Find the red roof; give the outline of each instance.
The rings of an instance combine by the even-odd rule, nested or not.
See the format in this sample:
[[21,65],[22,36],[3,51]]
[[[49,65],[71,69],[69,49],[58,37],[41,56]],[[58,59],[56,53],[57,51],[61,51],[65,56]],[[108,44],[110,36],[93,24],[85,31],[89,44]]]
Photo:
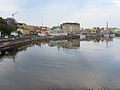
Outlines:
[[42,29],[41,32],[48,32],[48,30],[46,29]]

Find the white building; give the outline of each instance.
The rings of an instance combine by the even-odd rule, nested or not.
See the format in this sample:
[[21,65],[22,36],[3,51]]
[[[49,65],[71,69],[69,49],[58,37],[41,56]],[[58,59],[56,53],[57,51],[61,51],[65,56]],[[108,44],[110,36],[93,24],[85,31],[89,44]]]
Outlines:
[[47,36],[45,32],[39,32],[38,35],[41,36]]
[[16,32],[11,32],[11,35],[14,36],[18,36],[18,33]]
[[2,34],[0,31],[0,36],[1,38]]
[[16,30],[20,32],[24,35],[29,35],[30,34],[30,30],[19,28]]
[[61,30],[55,29],[57,30],[51,30],[47,33],[52,36],[57,36],[68,35],[68,32],[65,30]]

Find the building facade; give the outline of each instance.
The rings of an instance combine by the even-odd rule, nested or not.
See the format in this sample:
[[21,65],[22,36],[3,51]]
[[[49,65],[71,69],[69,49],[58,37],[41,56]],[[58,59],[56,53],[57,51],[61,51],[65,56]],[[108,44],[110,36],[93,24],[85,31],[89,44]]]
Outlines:
[[21,32],[23,35],[29,35],[30,34],[30,30],[18,28],[17,31]]
[[63,36],[66,35],[64,36],[68,35],[67,31],[63,30],[50,30],[48,33],[49,35],[54,36]]
[[61,25],[61,29],[64,30],[68,31],[69,32],[75,33],[80,32],[80,24],[78,23],[64,23]]

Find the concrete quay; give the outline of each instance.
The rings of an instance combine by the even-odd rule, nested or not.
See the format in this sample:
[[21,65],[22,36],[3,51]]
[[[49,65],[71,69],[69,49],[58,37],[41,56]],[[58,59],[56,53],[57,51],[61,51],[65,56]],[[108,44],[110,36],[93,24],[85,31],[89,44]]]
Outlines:
[[33,37],[29,36],[27,37],[18,38],[16,39],[10,38],[3,41],[0,41],[0,50],[6,49],[12,47],[17,46],[15,45],[20,45],[28,42],[37,41],[44,41],[55,40],[59,40],[72,39],[78,39],[81,37],[77,36],[48,36],[44,37],[32,36]]

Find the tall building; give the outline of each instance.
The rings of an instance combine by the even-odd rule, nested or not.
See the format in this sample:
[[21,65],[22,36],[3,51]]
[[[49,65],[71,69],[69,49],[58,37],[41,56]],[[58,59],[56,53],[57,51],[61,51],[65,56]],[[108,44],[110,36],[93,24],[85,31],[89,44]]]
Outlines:
[[61,25],[61,29],[65,30],[69,32],[80,32],[80,24],[78,23],[64,23]]

